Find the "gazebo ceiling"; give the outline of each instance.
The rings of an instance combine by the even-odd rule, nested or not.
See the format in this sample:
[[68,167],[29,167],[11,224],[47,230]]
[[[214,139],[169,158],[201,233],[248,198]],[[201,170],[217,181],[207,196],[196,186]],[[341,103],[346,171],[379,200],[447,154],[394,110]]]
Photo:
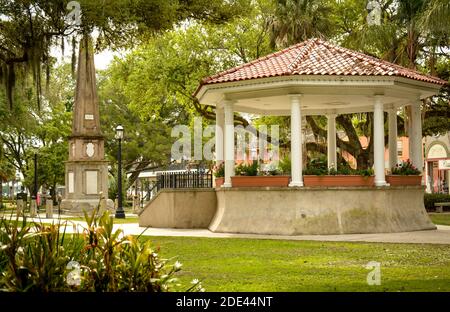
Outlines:
[[412,70],[354,51],[337,46],[319,39],[311,39],[297,45],[204,79],[195,94],[201,104],[214,105],[223,100],[235,100],[235,111],[272,115],[288,115],[290,111],[289,94],[303,94],[302,104],[305,114],[322,114],[328,111],[343,113],[359,112],[372,110],[374,95],[384,95],[384,104],[396,107],[402,106],[420,98],[424,98],[437,94],[440,88],[448,82],[435,77],[424,75]]

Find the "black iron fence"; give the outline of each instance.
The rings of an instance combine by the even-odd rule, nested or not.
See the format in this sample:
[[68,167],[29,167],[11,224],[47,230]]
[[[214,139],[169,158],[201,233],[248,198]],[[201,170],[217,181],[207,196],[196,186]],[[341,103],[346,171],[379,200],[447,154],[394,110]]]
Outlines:
[[191,188],[212,188],[212,180],[213,178],[211,173],[195,172],[179,172],[177,173],[161,173],[157,175],[157,191],[164,189],[170,188],[174,189]]

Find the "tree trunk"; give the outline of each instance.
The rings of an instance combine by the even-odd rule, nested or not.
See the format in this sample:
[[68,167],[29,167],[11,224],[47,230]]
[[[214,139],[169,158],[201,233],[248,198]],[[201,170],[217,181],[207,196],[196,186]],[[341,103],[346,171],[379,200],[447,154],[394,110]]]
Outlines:
[[133,185],[138,178],[140,173],[145,170],[150,170],[159,168],[164,165],[163,164],[155,166],[149,167],[148,168],[149,163],[150,162],[146,160],[142,160],[133,171],[128,171],[130,170],[132,166],[126,169],[127,174],[131,172],[131,174],[127,181],[127,187]]
[[307,145],[306,139],[307,137],[307,125],[306,116],[302,116],[302,127],[301,131],[302,141],[302,164],[303,168],[301,168],[302,171],[304,167],[305,169],[306,168],[307,160],[308,160]]
[[3,208],[3,182],[0,178],[0,209]]
[[56,185],[57,187],[56,183],[54,183],[51,188],[50,191],[50,193],[53,203],[56,203],[57,202]]
[[436,65],[436,46],[433,46],[430,52],[429,67],[431,71],[431,75],[433,76],[437,76]]
[[409,62],[408,67],[412,69],[416,70],[416,63],[419,47],[419,36],[416,31],[416,26],[414,20],[411,20],[409,26],[408,25],[407,38],[408,36],[407,49],[408,60]]
[[[366,135],[369,142],[367,149],[363,149],[357,132],[353,125],[351,115],[340,115],[336,117],[336,122],[340,127],[344,129],[349,141],[344,141],[337,137],[337,146],[343,151],[347,152],[355,158],[358,169],[367,169],[373,165],[373,148],[372,131],[373,133],[372,124],[372,115],[368,114],[367,116],[366,129],[367,127]],[[326,138],[326,130],[320,127],[311,116],[307,116],[307,120],[311,128],[316,135],[323,138]]]
[[12,184],[10,188],[10,198],[13,202],[14,199],[14,196],[15,182],[16,181],[12,180]]

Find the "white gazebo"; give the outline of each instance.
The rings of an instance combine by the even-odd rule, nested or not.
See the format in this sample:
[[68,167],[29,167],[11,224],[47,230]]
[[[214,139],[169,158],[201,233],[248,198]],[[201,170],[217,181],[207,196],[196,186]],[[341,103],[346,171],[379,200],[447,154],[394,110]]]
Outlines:
[[[212,231],[281,234],[309,234],[383,232],[430,229],[434,227],[427,217],[423,205],[423,187],[393,187],[386,184],[384,153],[384,111],[389,113],[389,163],[392,168],[397,162],[397,111],[405,106],[411,106],[410,127],[410,159],[417,168],[423,169],[422,147],[421,103],[423,99],[436,95],[441,87],[448,82],[317,39],[312,39],[254,61],[204,79],[195,94],[201,104],[216,106],[216,156],[218,160],[225,160],[225,180],[223,186],[217,189],[217,212],[210,226]],[[362,188],[356,187],[313,188],[304,186],[302,174],[302,115],[326,115],[328,119],[328,165],[336,164],[336,131],[335,120],[337,115],[359,112],[374,112],[374,160],[375,186]],[[264,115],[291,116],[291,180],[287,188],[237,188],[232,185],[231,178],[234,174],[235,157],[234,112],[240,112]]]

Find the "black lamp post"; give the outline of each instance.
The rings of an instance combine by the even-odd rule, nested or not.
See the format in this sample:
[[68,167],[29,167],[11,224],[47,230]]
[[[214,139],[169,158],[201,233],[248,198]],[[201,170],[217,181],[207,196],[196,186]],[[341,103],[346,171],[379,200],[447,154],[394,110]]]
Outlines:
[[118,141],[118,187],[118,206],[116,211],[115,218],[125,218],[125,214],[123,209],[122,190],[122,159],[121,142],[123,138],[124,130],[124,128],[120,125],[116,127],[116,136],[115,136]]

